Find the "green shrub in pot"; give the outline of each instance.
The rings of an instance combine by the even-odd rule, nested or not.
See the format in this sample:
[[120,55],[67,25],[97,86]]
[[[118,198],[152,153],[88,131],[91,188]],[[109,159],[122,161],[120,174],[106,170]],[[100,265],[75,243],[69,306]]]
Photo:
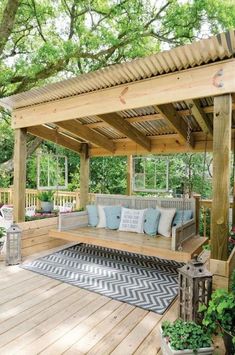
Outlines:
[[55,192],[51,190],[47,190],[49,191],[41,191],[37,196],[41,203],[41,207],[44,212],[51,212],[53,210],[54,204],[54,194]]
[[172,323],[168,321],[164,321],[162,324],[162,350],[163,354],[212,354],[214,348],[211,346],[212,340],[211,335],[207,333],[203,326],[199,325],[194,322],[185,322],[180,319],[178,319]]

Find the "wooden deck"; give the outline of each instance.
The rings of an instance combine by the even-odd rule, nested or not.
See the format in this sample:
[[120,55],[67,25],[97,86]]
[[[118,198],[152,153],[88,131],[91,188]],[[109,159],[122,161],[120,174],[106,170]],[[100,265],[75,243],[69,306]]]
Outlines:
[[[17,266],[6,267],[1,261],[0,266],[0,355],[7,355],[15,354],[20,355],[33,355],[40,354],[47,355],[71,354],[107,355],[105,354],[126,355],[132,354],[139,355],[154,355],[161,354],[159,329],[163,320],[174,320],[177,316],[177,299],[169,308],[163,316],[93,293],[65,283],[60,282],[32,272],[24,270]],[[27,261],[62,248],[58,247],[27,258]],[[216,355],[224,355],[224,350],[217,350]]]
[[49,236],[54,238],[81,243],[87,243],[122,250],[139,253],[142,254],[152,256],[178,261],[186,262],[192,258],[195,254],[199,254],[202,250],[202,246],[207,242],[207,238],[198,236],[196,236],[184,242],[182,251],[171,251],[171,238],[168,238],[159,236],[155,238],[142,234],[124,232],[109,230],[102,228],[100,229],[88,227],[79,227],[81,228],[64,231],[59,231],[55,229],[49,231]]
[[87,291],[65,283],[60,282],[32,272],[24,270],[17,266],[7,267],[0,263],[0,354],[15,354],[19,355],[48,354],[98,354],[102,355],[107,354],[142,354],[146,355],[157,354],[160,350],[159,327],[163,319],[175,319],[177,315],[177,302],[173,304],[163,316]]

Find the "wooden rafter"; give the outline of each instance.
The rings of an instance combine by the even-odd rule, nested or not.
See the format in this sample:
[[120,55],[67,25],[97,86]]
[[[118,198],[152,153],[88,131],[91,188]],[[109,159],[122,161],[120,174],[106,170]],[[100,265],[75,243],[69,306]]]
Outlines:
[[193,100],[187,100],[187,102],[186,102],[192,114],[201,128],[203,132],[204,132],[210,136],[212,137],[213,135],[213,127],[208,117],[201,107],[200,104],[199,100],[195,99]]
[[149,151],[151,150],[151,142],[148,137],[147,137],[123,118],[121,117],[116,113],[110,113],[112,114],[107,114],[101,115],[98,117],[107,123],[113,128],[126,136],[134,142],[139,145],[145,149]]
[[[154,105],[159,105],[196,98],[211,96],[221,95],[235,91],[235,84],[234,79],[231,73],[235,71],[235,59],[224,62],[215,63],[164,75],[160,75],[153,78],[113,87],[88,93],[39,104],[14,110],[12,124],[13,128],[17,128],[33,126],[37,124],[53,123],[95,115],[121,111]],[[217,81],[212,78],[217,78],[218,72],[222,73],[220,80],[221,83],[226,82],[226,85],[217,85]]]
[[86,127],[77,121],[75,120],[68,120],[70,121],[61,122],[57,122],[57,126],[58,126],[71,133],[75,136],[82,138],[89,142],[99,146],[109,151],[110,152],[114,152],[115,150],[115,144],[109,139],[103,135],[87,127]]
[[[177,110],[176,110],[172,104],[167,104],[165,105],[161,105],[155,106],[156,108],[160,113],[168,122],[172,127],[179,135],[181,140],[184,142],[188,141],[187,140],[187,128],[184,121],[183,120],[179,115]],[[188,142],[191,147],[193,147],[194,143],[193,141],[193,137],[191,134],[190,139],[190,141]]]
[[[131,123],[146,122],[160,120],[163,118],[161,114],[157,113],[153,114],[151,114],[138,116],[125,118],[125,120]],[[103,121],[98,121],[100,122],[86,123],[85,122],[85,126],[91,128],[104,128],[109,127],[109,124]],[[214,107],[215,106],[211,105],[206,107],[201,108],[204,114],[209,113],[213,113]],[[179,116],[184,117],[190,115],[190,110],[188,109],[184,109],[186,110],[179,110],[177,111],[179,115]],[[235,112],[235,103],[232,104],[232,108]]]
[[81,143],[77,141],[74,139],[67,137],[54,129],[51,129],[44,126],[36,126],[32,127],[29,127],[27,130],[28,134],[29,132],[30,134],[55,143],[69,149],[78,153],[80,152],[81,148]]

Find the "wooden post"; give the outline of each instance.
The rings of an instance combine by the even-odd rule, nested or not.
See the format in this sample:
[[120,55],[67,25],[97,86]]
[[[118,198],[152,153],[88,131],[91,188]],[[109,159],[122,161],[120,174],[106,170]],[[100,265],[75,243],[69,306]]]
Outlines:
[[195,200],[195,214],[196,230],[196,235],[200,234],[199,233],[200,217],[200,201],[201,195],[199,194],[194,194],[194,196],[193,196]]
[[9,189],[9,200],[8,204],[11,205],[13,205],[13,186],[11,185]]
[[132,182],[133,166],[133,162],[132,155],[128,155],[127,158],[127,195],[132,195]]
[[26,142],[27,130],[23,128],[19,129],[16,129],[15,132],[14,155],[14,188],[13,192],[14,210],[14,221],[18,223],[24,221],[25,217],[25,200],[26,192],[25,194],[26,180]]
[[76,210],[80,208],[80,190],[77,190],[76,193],[76,205],[75,206]]
[[213,146],[213,192],[211,222],[211,258],[219,260],[227,260],[228,254],[228,249],[229,227],[228,223],[229,217],[229,211],[230,169],[231,137],[232,104],[231,95],[227,94],[228,95],[222,95],[214,98],[214,123]]
[[234,177],[233,186],[233,197],[232,214],[232,227],[235,227],[235,139],[234,134],[232,138],[233,144],[233,179]]
[[89,184],[89,154],[88,144],[82,144],[82,146],[80,156],[80,208],[85,208],[88,202]]

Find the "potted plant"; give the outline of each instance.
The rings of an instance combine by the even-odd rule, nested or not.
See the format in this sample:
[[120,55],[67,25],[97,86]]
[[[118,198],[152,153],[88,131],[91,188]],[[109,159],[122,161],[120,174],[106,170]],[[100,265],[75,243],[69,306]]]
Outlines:
[[[209,303],[209,307],[202,306],[200,311],[204,312],[204,316],[203,323],[207,328],[210,334],[218,334],[222,335],[227,355],[235,354],[235,292],[234,294],[235,287],[233,283],[232,288],[232,292],[229,292],[224,289],[218,289],[212,293],[212,297]],[[234,271],[232,280],[235,281]]]
[[161,348],[163,355],[189,355],[198,354],[211,355],[213,352],[213,348],[211,345],[212,341],[212,337],[205,330],[202,326],[197,324],[194,322],[185,322],[180,319],[178,319],[172,323],[168,321],[163,321],[161,328],[162,341]]
[[54,191],[50,190],[48,191],[43,191],[39,193],[38,194],[38,199],[39,199],[41,203],[41,207],[43,211],[44,212],[49,213],[53,210],[54,202]]

